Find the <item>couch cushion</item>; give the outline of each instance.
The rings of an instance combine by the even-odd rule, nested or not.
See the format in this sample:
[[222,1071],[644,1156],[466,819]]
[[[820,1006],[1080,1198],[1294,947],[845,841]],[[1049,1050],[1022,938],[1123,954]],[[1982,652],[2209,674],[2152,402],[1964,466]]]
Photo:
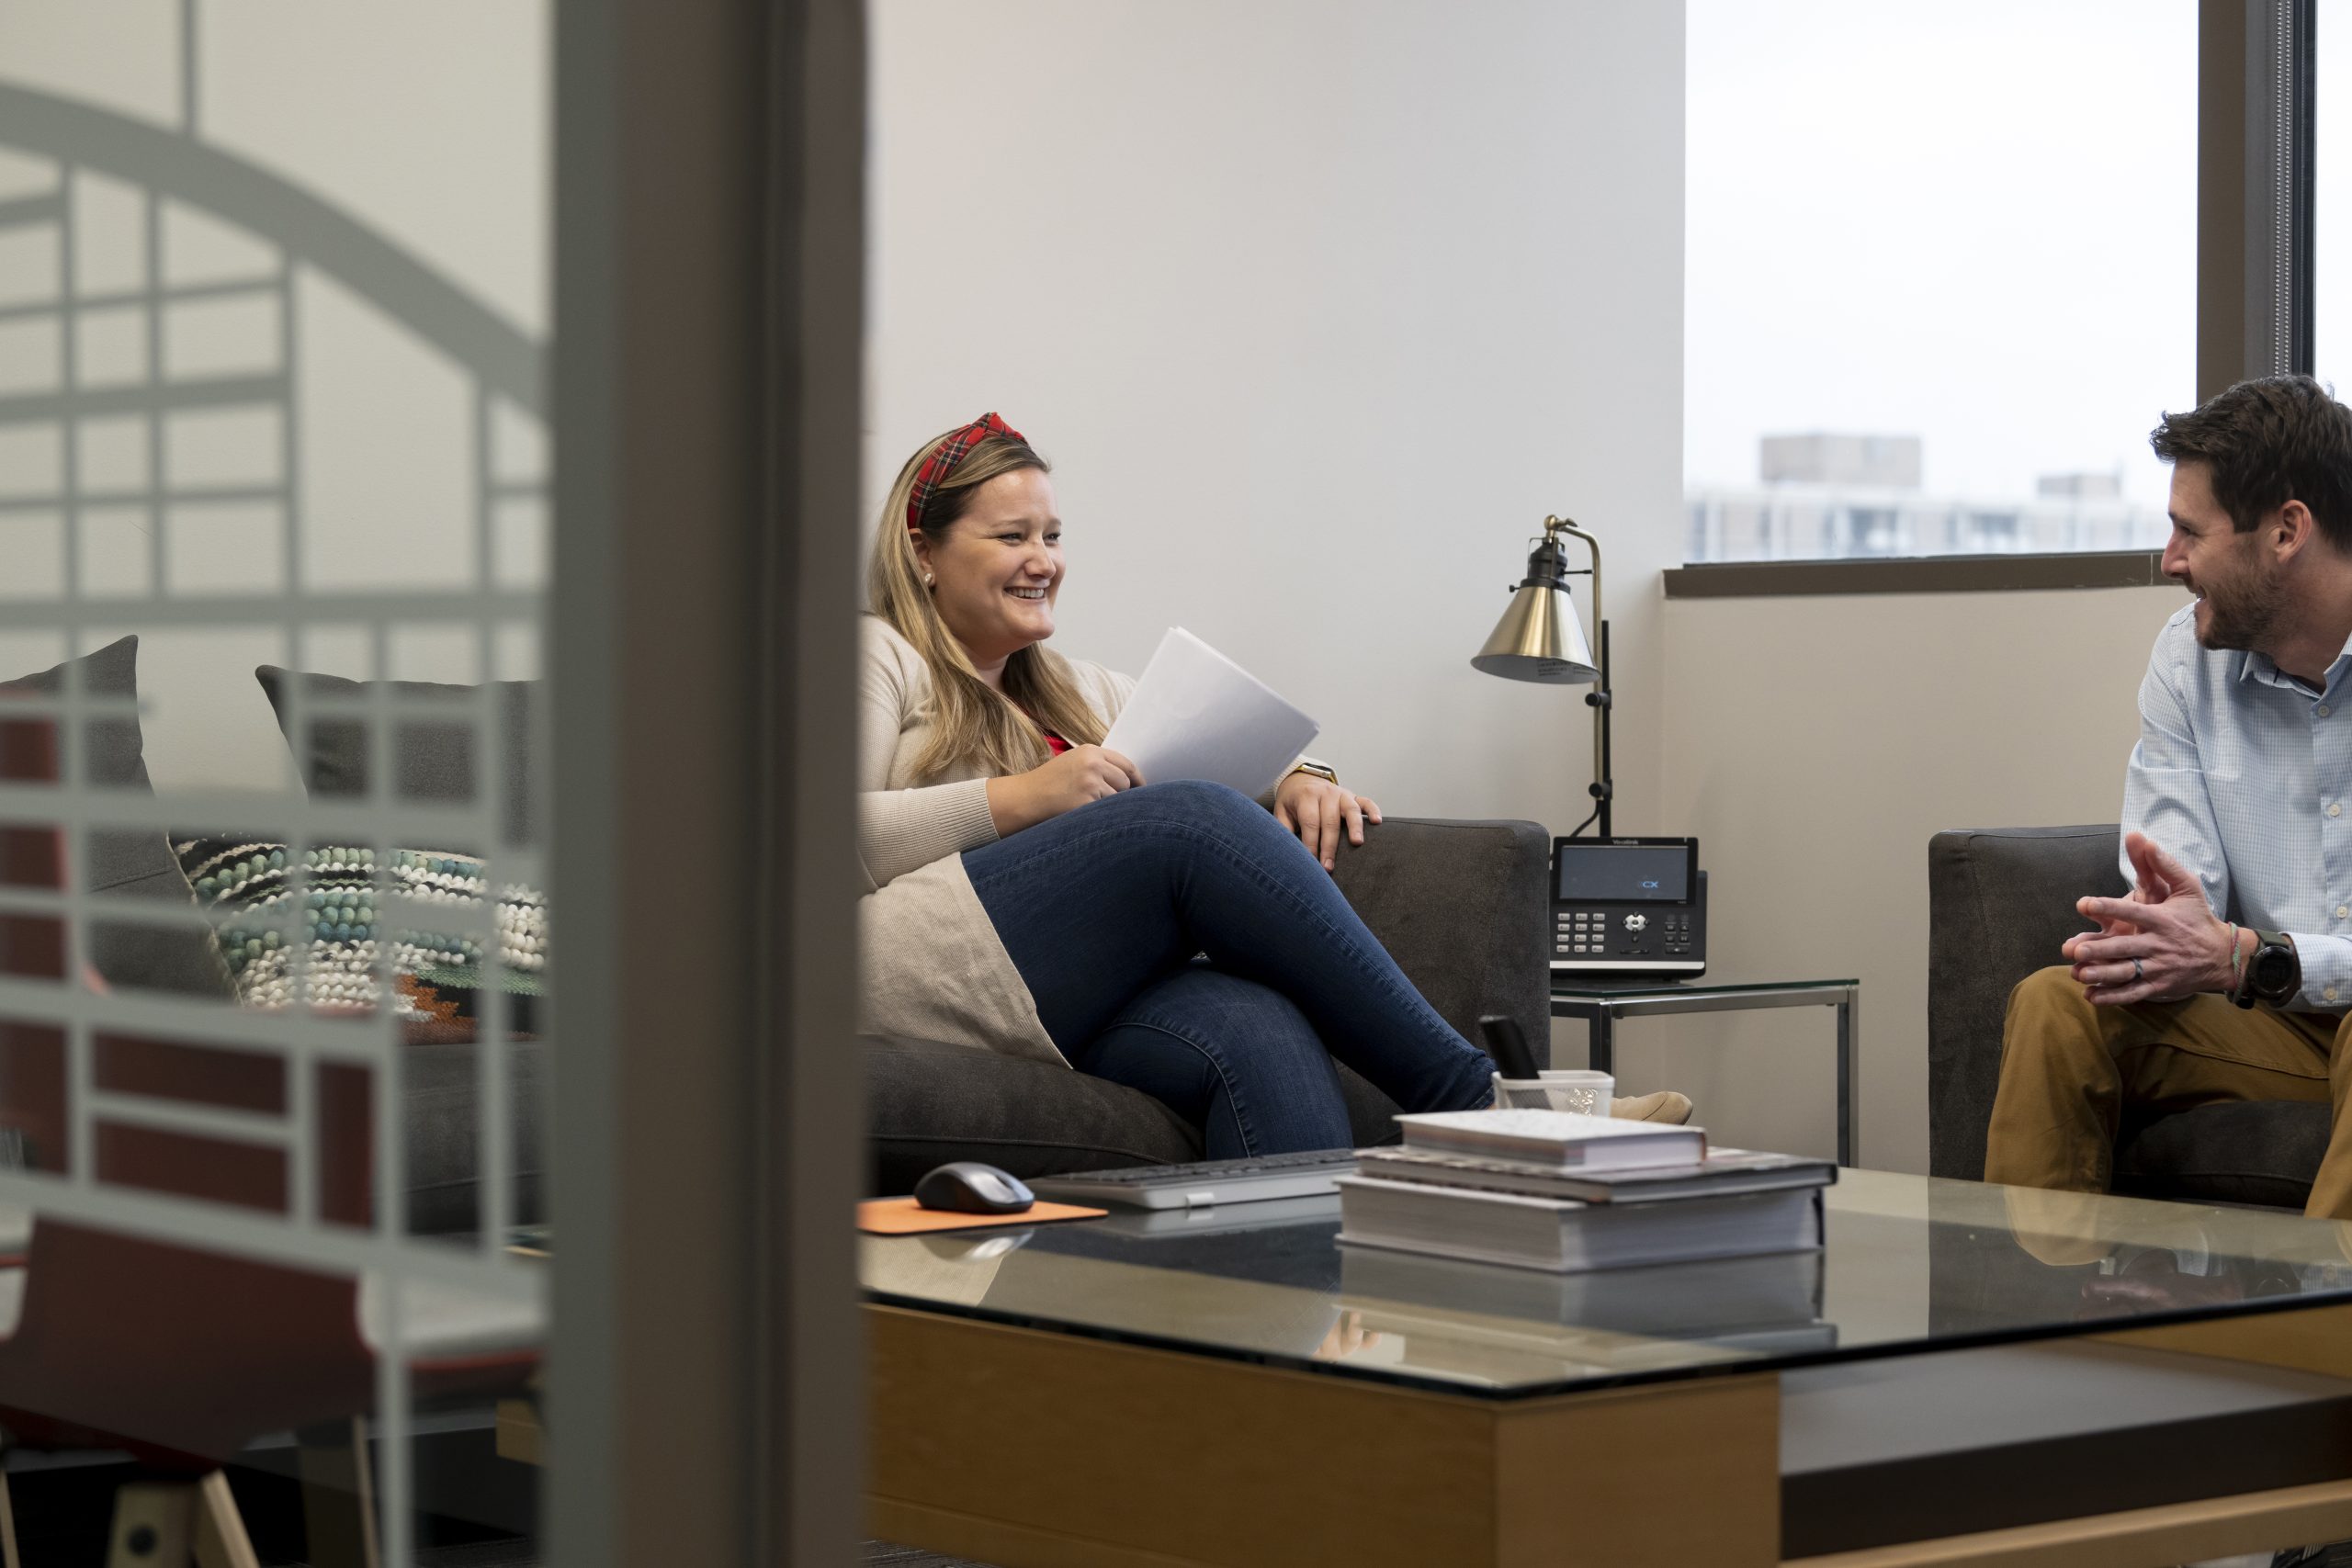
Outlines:
[[943,1043],[869,1039],[863,1041],[874,1159],[873,1191],[903,1194],[927,1169],[955,1159],[978,1159],[1024,1178],[1127,1165],[1182,1162],[1201,1158],[1197,1135],[1159,1100],[1134,1089],[1055,1065]]
[[2303,1205],[2329,1139],[2331,1118],[2328,1103],[2298,1101],[2235,1101],[2202,1106],[2152,1121],[2118,1150],[2115,1190],[2139,1196],[2191,1201],[2264,1205],[2300,1210]]
[[[479,1223],[480,1169],[476,1139],[481,1109],[479,1048],[471,1043],[406,1046],[395,1055],[403,1096],[409,1230],[415,1235],[473,1231]],[[532,1225],[544,1220],[543,1187],[546,1100],[546,1045],[514,1040],[505,1048],[509,1070],[508,1099],[514,1222]]]
[[[370,789],[370,720],[357,714],[381,689],[390,703],[394,759],[389,790],[394,798],[469,803],[488,786],[477,753],[476,726],[466,708],[483,687],[418,682],[369,682],[262,666],[255,671],[313,797],[365,796]],[[491,682],[492,731],[499,752],[501,829],[507,843],[535,843],[536,751],[533,735],[536,682]],[[305,703],[319,701],[322,711],[306,713],[299,719],[307,735],[296,735],[292,698],[298,678]],[[433,713],[435,707],[450,710],[446,717]]]
[[[870,1173],[871,1190],[883,1195],[907,1192],[925,1171],[954,1159],[980,1159],[1024,1179],[1072,1171],[1200,1160],[1199,1135],[1161,1102],[1135,1089],[1058,1066],[955,1045],[869,1038],[864,1041],[874,1164]],[[1394,1102],[1343,1065],[1336,1064],[1357,1143],[1395,1142]]]
[[[108,913],[87,919],[88,959],[109,987],[221,998],[232,995],[230,978],[210,934],[194,923],[147,923],[111,912],[130,897],[193,905],[193,895],[163,828],[91,829],[85,838],[84,890],[106,896]],[[107,711],[88,720],[82,730],[82,777],[91,786],[152,797],[136,705],[136,636],[129,636],[71,662],[79,666],[81,694],[106,702]],[[11,717],[9,698],[52,699],[63,696],[66,664],[0,684],[0,720]]]

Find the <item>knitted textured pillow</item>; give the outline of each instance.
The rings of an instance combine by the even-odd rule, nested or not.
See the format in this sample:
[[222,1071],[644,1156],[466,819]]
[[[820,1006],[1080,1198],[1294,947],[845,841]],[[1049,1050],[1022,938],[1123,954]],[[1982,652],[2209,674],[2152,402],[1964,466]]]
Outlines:
[[[492,896],[480,858],[453,852],[396,850],[380,858],[372,849],[333,845],[298,852],[282,844],[213,838],[186,840],[175,848],[200,904],[220,914],[219,940],[243,1004],[275,1010],[301,1003],[322,1011],[371,1012],[383,1005],[389,976],[393,1007],[413,1043],[473,1039],[484,972],[482,939],[468,932],[487,908],[497,940],[497,990],[509,998],[508,1033],[520,1037],[536,1032],[536,1005],[547,953],[547,903],[537,891],[510,884]],[[435,922],[436,908],[452,917]]]

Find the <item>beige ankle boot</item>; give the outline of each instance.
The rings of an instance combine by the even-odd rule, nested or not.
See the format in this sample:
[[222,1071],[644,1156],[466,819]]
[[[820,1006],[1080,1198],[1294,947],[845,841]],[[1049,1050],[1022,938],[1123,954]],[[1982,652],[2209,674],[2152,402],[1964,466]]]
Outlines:
[[1612,1118],[1677,1124],[1686,1123],[1692,1111],[1692,1102],[1683,1094],[1671,1090],[1656,1092],[1639,1097],[1612,1099],[1609,1112]]

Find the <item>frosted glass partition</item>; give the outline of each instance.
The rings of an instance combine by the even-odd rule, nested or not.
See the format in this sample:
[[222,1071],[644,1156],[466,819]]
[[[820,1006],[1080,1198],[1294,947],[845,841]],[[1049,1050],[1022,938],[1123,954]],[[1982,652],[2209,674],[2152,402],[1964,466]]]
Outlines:
[[550,522],[546,380],[549,16],[547,6],[292,8],[191,0],[184,5],[14,6],[0,15],[0,1205],[1,1423],[26,1450],[159,1452],[267,1467],[372,1437],[341,1483],[388,1562],[410,1562],[441,1500],[419,1491],[421,1442],[489,1428],[495,1399],[529,1394],[547,1324],[539,1145],[550,1056],[546,628]]

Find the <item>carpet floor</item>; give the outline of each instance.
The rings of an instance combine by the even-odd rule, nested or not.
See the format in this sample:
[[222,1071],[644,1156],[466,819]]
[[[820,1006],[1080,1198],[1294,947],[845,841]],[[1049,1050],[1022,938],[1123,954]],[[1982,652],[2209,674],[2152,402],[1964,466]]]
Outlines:
[[[538,1568],[541,1561],[535,1542],[516,1540],[424,1550],[414,1556],[415,1568]],[[859,1562],[862,1568],[989,1568],[986,1565],[887,1542],[865,1541]]]
[[[517,1540],[434,1549],[419,1552],[414,1560],[418,1568],[539,1568],[540,1559],[534,1542]],[[859,1561],[862,1568],[989,1568],[986,1565],[887,1542],[865,1541]]]

